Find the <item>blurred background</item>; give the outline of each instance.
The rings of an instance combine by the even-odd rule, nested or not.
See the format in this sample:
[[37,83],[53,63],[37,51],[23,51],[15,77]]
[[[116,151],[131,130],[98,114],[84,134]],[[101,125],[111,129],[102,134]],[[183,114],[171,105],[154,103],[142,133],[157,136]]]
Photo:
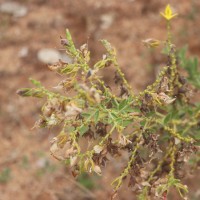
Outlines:
[[[154,80],[159,67],[165,63],[166,59],[164,55],[160,53],[162,49],[152,50],[146,49],[142,43],[143,39],[152,38],[162,40],[166,38],[165,22],[159,14],[164,9],[166,4],[170,2],[174,11],[179,13],[179,17],[173,19],[173,40],[178,49],[188,45],[188,54],[200,56],[200,0],[159,1],[155,0],[57,0],[18,0],[14,1],[0,0],[0,200],[9,200],[13,199],[20,200],[84,200],[97,199],[108,200],[112,192],[111,181],[119,174],[124,165],[118,161],[109,164],[108,169],[104,171],[102,177],[81,175],[76,182],[67,168],[50,156],[49,150],[51,138],[55,136],[58,130],[31,129],[38,118],[42,101],[19,97],[15,94],[17,89],[31,86],[28,80],[29,77],[40,80],[49,90],[59,82],[60,77],[48,70],[47,63],[53,63],[60,58],[66,61],[71,60],[65,54],[60,44],[60,36],[65,37],[65,28],[69,29],[77,47],[87,42],[91,51],[92,63],[101,58],[104,50],[99,41],[101,39],[106,39],[116,48],[119,62],[127,78],[131,83],[135,92],[139,92]],[[200,200],[200,177],[189,175],[183,180],[188,184],[191,191],[189,200]],[[134,200],[134,193],[124,187],[116,199],[125,200]],[[104,73],[104,79],[109,82],[113,77],[112,68],[110,73]],[[172,196],[168,198],[178,200],[179,196]]]

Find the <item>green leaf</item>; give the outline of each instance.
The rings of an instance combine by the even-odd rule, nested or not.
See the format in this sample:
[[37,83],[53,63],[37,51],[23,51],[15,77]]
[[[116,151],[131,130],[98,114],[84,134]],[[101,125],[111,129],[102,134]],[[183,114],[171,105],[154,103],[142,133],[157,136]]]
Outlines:
[[94,119],[95,125],[99,120],[99,110],[97,110],[94,115]]
[[116,99],[113,99],[112,102],[112,106],[117,109],[119,105],[119,104]]
[[118,110],[122,110],[129,106],[127,100],[125,99],[121,102],[120,103],[118,108],[120,109]]
[[179,58],[181,62],[182,67],[185,68],[186,66],[186,58],[187,46],[185,46],[179,50],[178,55]]
[[81,136],[83,136],[85,132],[86,133],[89,129],[89,127],[85,125],[81,125],[80,129],[79,127],[79,132]]
[[88,118],[89,118],[91,114],[89,113],[81,113],[81,116],[87,119]]
[[38,81],[34,79],[30,78],[29,79],[33,85],[35,85],[37,87],[42,87],[42,86],[41,82]]
[[197,133],[195,134],[193,134],[194,139],[196,140],[200,140],[200,132],[199,134]]
[[195,87],[200,88],[200,71],[198,69],[198,61],[197,57],[189,58],[186,57],[186,50],[187,50],[186,48],[182,48],[179,52],[178,55],[180,60],[181,66],[182,67],[187,71],[189,76],[187,77],[189,78],[187,78],[189,82],[195,86]]
[[166,125],[168,123],[173,119],[181,118],[182,117],[181,114],[186,114],[185,113],[185,111],[182,113],[182,111],[178,112],[175,108],[174,110],[170,110],[168,114],[167,114],[163,120],[163,124]]
[[78,53],[73,42],[72,37],[68,29],[66,29],[66,37],[68,41],[69,45],[66,46],[66,47],[68,51],[71,55],[73,57],[77,56],[78,54]]
[[123,120],[122,122],[122,126],[125,127],[126,127],[134,121],[132,120]]
[[168,46],[167,45],[162,49],[161,53],[165,55],[168,55],[170,50]]
[[24,97],[32,96],[31,95],[31,90],[33,89],[29,88],[22,88],[18,90],[17,91],[16,93],[21,96]]
[[111,118],[114,120],[115,120],[119,118],[114,112],[110,112],[112,113],[109,113]]
[[72,41],[72,39],[69,29],[66,29],[66,38],[70,41]]
[[172,118],[172,113],[169,113],[163,120],[164,125],[166,125]]
[[146,121],[141,121],[140,124],[142,126],[144,126],[146,123]]

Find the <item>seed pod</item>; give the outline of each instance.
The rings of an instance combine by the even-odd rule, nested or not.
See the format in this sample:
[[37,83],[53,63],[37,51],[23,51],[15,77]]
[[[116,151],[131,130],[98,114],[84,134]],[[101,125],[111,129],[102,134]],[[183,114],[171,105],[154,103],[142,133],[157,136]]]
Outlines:
[[118,140],[119,140],[119,144],[122,146],[125,146],[132,143],[132,142],[123,135],[121,135]]
[[145,40],[142,40],[143,43],[146,47],[151,48],[158,47],[160,45],[160,41],[155,39],[149,38]]
[[172,98],[167,95],[163,92],[162,92],[158,94],[158,98],[162,100],[165,104],[169,104],[173,103],[176,99],[177,98]]

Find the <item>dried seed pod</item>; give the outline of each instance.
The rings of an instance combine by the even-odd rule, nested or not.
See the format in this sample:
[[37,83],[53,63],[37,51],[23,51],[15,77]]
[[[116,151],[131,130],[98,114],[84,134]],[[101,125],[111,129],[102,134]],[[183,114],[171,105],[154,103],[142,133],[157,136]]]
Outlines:
[[82,52],[88,49],[88,45],[86,43],[84,44],[80,47],[80,51],[82,51]]
[[32,129],[37,128],[43,128],[47,126],[47,124],[48,126],[47,121],[45,117],[41,117],[41,119],[37,120],[34,125]]
[[149,39],[143,40],[142,41],[145,47],[146,46],[147,48],[151,48],[158,47],[160,45],[160,41],[152,38],[147,38]]
[[162,100],[165,104],[169,104],[173,103],[176,99],[177,98],[172,98],[167,95],[163,92],[162,92],[158,94],[158,98]]
[[120,135],[118,140],[120,145],[124,147],[125,146],[132,143],[132,142],[123,135]]
[[162,79],[162,81],[160,83],[159,89],[159,93],[164,92],[168,92],[169,90],[169,80],[165,75]]
[[64,157],[67,158],[69,158],[77,153],[77,149],[75,149],[72,145],[72,147],[66,150],[65,153]]

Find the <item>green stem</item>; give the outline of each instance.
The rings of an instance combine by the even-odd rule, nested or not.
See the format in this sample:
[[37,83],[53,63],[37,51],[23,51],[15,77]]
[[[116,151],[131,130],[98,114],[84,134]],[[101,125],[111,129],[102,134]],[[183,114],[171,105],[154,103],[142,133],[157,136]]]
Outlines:
[[169,19],[167,22],[167,41],[168,47],[170,50],[171,40],[171,25]]

